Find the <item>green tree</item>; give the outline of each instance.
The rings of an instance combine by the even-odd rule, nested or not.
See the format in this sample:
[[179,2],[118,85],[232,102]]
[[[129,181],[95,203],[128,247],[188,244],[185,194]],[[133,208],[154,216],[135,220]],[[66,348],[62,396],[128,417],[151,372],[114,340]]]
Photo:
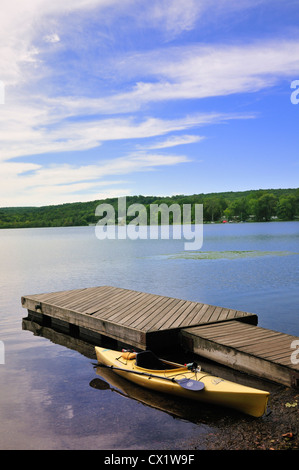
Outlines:
[[224,213],[227,218],[229,219],[233,218],[237,218],[243,221],[247,220],[249,213],[249,205],[247,200],[244,196],[244,198],[239,198],[229,204],[229,206],[225,209]]
[[299,215],[299,188],[295,191],[294,195],[295,215]]
[[254,209],[255,210],[255,214],[256,220],[261,221],[269,221],[273,215],[275,215],[275,211],[277,202],[277,198],[274,194],[270,193],[266,193],[257,199]]
[[287,196],[289,197],[281,197],[277,205],[277,217],[283,220],[293,220],[295,213],[295,197],[291,196]]
[[204,200],[203,205],[203,215],[205,220],[213,221],[218,220],[220,219],[223,214],[225,209],[226,209],[227,205],[224,198],[212,197]]

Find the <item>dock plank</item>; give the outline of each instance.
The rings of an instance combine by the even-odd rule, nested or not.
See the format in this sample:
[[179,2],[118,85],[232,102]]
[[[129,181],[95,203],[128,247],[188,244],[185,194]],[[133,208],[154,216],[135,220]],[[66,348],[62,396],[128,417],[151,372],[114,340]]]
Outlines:
[[148,299],[144,301],[143,305],[139,305],[138,308],[132,308],[131,312],[130,312],[124,320],[125,321],[129,322],[130,326],[132,327],[139,328],[143,329],[142,324],[142,322],[148,318],[153,317],[158,314],[155,310],[158,304],[160,299],[152,299],[148,298]]
[[[186,305],[187,305],[186,301],[182,300],[182,301],[177,302],[172,311],[170,311],[168,315],[162,318],[158,324],[160,329],[167,329],[174,328],[175,323],[177,322],[178,318],[182,318],[181,317],[182,312],[186,313]],[[185,314],[183,318],[186,318]]]
[[153,300],[145,293],[140,293],[130,301],[125,303],[122,307],[122,309],[115,314],[109,317],[114,321],[118,321],[131,323],[132,319],[136,314],[140,315],[140,311],[143,307],[149,305],[147,304]]
[[125,315],[125,311],[133,305],[139,302],[142,297],[143,293],[137,292],[133,292],[135,291],[129,292],[123,291],[109,299],[104,303],[101,307],[94,311],[94,314],[97,314],[99,317],[99,314],[104,312],[105,317],[109,317],[113,322],[120,314],[121,316]]
[[155,330],[155,326],[156,322],[160,319],[163,314],[164,311],[172,300],[168,297],[163,297],[157,296],[159,297],[159,301],[152,312],[147,311],[143,317],[140,317],[139,321],[137,322],[136,327],[137,327],[143,330],[150,331],[151,331],[151,329]]
[[112,289],[107,289],[99,291],[95,290],[89,290],[84,292],[84,295],[80,296],[72,296],[65,300],[65,306],[70,309],[72,308],[77,311],[81,311],[85,313],[88,313],[89,308],[96,304],[98,306],[102,299],[106,298],[108,294],[110,296],[113,291]]
[[93,314],[104,309],[105,309],[105,312],[112,311],[122,305],[124,301],[128,296],[125,291],[119,291],[115,289],[110,292],[106,291],[99,295],[94,296],[84,307],[80,308],[82,313]]
[[148,320],[148,318],[152,317],[157,314],[157,309],[161,304],[161,298],[158,296],[154,296],[156,297],[151,297],[151,301],[146,305],[142,306],[143,307],[139,310],[139,314],[135,314],[134,318],[131,318],[131,326],[134,327],[143,329],[144,327],[144,323],[145,325]]

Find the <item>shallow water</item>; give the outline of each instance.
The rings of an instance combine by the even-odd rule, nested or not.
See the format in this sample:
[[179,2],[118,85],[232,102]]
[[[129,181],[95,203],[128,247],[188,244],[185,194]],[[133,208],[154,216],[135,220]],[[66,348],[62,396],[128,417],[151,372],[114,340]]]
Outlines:
[[[0,364],[0,427],[0,449],[143,449],[184,448],[188,439],[199,438],[215,426],[224,415],[222,410],[199,407],[195,412],[193,406],[173,399],[165,403],[165,397],[155,396],[155,407],[147,393],[129,387],[126,381],[119,382],[103,388],[100,381],[108,379],[99,375],[94,367],[93,349],[79,343],[70,343],[68,338],[47,329],[33,331],[22,329],[22,318],[28,314],[21,306],[20,299],[22,295],[103,285],[111,285],[248,311],[258,315],[260,326],[299,336],[298,306],[299,302],[299,222],[204,225],[204,244],[200,252],[184,251],[184,240],[97,240],[94,227],[1,230],[0,234],[1,290],[0,302],[1,322],[0,339],[5,345],[5,364]],[[232,414],[230,419],[238,419],[238,415]]]

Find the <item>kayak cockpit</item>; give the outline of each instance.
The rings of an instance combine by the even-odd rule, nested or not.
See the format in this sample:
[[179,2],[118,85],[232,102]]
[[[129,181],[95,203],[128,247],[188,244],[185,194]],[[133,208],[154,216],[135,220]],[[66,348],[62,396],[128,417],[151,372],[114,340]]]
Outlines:
[[136,366],[141,368],[153,370],[162,370],[177,369],[179,366],[175,364],[165,361],[164,361],[156,356],[152,351],[148,350],[144,351],[143,351],[136,354]]

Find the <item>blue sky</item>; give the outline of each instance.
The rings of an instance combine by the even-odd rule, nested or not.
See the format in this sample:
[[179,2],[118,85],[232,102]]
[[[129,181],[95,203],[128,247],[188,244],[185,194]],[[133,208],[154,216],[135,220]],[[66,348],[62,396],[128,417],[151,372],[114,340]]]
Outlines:
[[299,0],[150,0],[50,0],[4,0],[1,7],[0,28],[0,81],[5,85],[5,101],[0,107],[0,206],[38,206],[137,194],[158,195],[190,194],[267,188],[294,188],[299,186],[298,134],[299,130],[299,105],[291,103],[291,83],[299,78]]

